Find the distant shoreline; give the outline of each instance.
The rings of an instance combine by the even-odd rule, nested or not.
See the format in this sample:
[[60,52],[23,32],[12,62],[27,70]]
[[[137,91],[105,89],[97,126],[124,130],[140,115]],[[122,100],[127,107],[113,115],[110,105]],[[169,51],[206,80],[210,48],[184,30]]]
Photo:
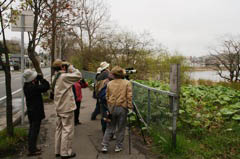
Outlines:
[[[202,72],[207,71],[216,71],[214,68],[210,67],[191,67],[191,72],[195,72],[202,71]],[[227,70],[223,68],[223,71],[225,71]]]

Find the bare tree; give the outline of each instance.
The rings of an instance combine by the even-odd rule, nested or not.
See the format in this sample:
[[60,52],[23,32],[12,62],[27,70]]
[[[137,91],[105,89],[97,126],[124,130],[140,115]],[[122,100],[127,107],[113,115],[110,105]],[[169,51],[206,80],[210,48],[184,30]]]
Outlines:
[[42,73],[39,62],[36,57],[35,52],[37,45],[39,45],[39,43],[41,39],[46,33],[47,32],[42,32],[42,28],[44,19],[44,15],[46,11],[46,5],[44,0],[29,0],[21,3],[20,8],[20,10],[32,10],[34,15],[33,28],[33,32],[28,32],[28,36],[29,40],[28,47],[27,49],[28,55],[33,64],[34,67],[38,73]]
[[82,50],[84,49],[84,45],[87,44],[87,46],[89,49],[90,50],[93,46],[97,39],[97,34],[99,30],[103,29],[104,25],[109,19],[108,8],[107,9],[105,2],[104,4],[104,0],[81,0],[76,3],[76,4],[78,11],[81,14],[78,14],[76,18],[77,26],[78,26],[80,31],[79,36],[79,44]]
[[[224,79],[230,82],[239,82],[240,80],[240,76],[239,78],[240,72],[240,40],[236,39],[238,38],[231,38],[226,40],[222,42],[220,46],[211,50],[210,52],[211,60],[212,65],[214,66],[219,76]],[[230,74],[227,75],[222,72],[225,70]]]
[[[7,135],[9,136],[13,136],[13,127],[12,110],[12,104],[11,79],[10,67],[9,58],[9,52],[6,41],[5,34],[5,29],[7,26],[8,25],[4,25],[4,16],[5,18],[7,17],[7,13],[4,12],[10,12],[10,7],[9,7],[13,2],[15,0],[9,0],[11,1],[5,0],[4,1],[0,1],[0,16],[1,32],[0,30],[3,39],[3,43],[0,42],[0,63],[2,66],[5,74],[6,92],[7,99],[6,100],[6,105],[7,105],[6,109],[7,115],[6,114],[7,126]],[[3,61],[2,56],[2,52],[5,56],[5,61]]]

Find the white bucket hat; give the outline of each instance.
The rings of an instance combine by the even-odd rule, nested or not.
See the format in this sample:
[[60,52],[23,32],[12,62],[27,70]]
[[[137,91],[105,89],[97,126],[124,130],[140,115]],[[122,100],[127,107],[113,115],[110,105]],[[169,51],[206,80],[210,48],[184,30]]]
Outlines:
[[101,73],[102,69],[103,68],[99,67],[98,66],[97,71],[98,74]]
[[32,69],[26,69],[23,74],[23,79],[24,77],[25,82],[30,82],[34,80],[37,76],[37,72],[35,71],[30,70]]
[[103,62],[101,62],[100,66],[102,70],[103,70],[109,67],[110,64],[105,61]]

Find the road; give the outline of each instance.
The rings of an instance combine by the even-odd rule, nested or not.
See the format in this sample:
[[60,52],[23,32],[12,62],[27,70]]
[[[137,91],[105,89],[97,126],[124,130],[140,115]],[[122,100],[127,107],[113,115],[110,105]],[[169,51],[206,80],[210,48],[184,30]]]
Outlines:
[[[21,92],[22,86],[21,78],[22,76],[21,72],[12,72],[11,75],[11,82],[12,92],[14,95],[19,93],[17,92]],[[6,95],[5,84],[5,78],[4,74],[1,74],[0,77],[0,101],[3,100]],[[49,77],[50,73],[50,68],[43,68],[42,71],[43,71],[44,77]]]
[[[11,83],[13,99],[12,101],[13,103],[13,112],[16,112],[20,110],[21,108],[21,101],[22,83],[21,79],[22,75],[21,72],[12,72],[11,75]],[[2,71],[0,74],[0,117],[6,113],[6,104],[5,100],[6,98],[5,81],[5,76]],[[50,77],[50,68],[42,68],[42,72],[43,72],[45,78],[49,79]]]

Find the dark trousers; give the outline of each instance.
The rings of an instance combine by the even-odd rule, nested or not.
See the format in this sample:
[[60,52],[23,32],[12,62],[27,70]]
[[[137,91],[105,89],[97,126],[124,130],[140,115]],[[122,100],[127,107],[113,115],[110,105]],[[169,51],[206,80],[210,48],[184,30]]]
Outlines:
[[74,112],[74,119],[75,123],[78,123],[79,122],[80,108],[81,102],[76,101],[76,107],[77,107],[75,111]]
[[105,131],[107,127],[107,122],[105,122],[103,118],[107,118],[107,114],[108,108],[107,107],[107,103],[105,102],[100,101],[100,107],[102,116],[101,121],[102,131],[104,136]]
[[93,113],[92,114],[91,119],[94,120],[95,120],[97,115],[100,114],[100,105],[99,100],[97,97],[97,101],[95,109]]
[[35,152],[37,148],[36,146],[37,144],[37,139],[39,134],[41,122],[41,120],[29,120],[30,128],[29,126],[28,142],[28,148],[29,152]]

